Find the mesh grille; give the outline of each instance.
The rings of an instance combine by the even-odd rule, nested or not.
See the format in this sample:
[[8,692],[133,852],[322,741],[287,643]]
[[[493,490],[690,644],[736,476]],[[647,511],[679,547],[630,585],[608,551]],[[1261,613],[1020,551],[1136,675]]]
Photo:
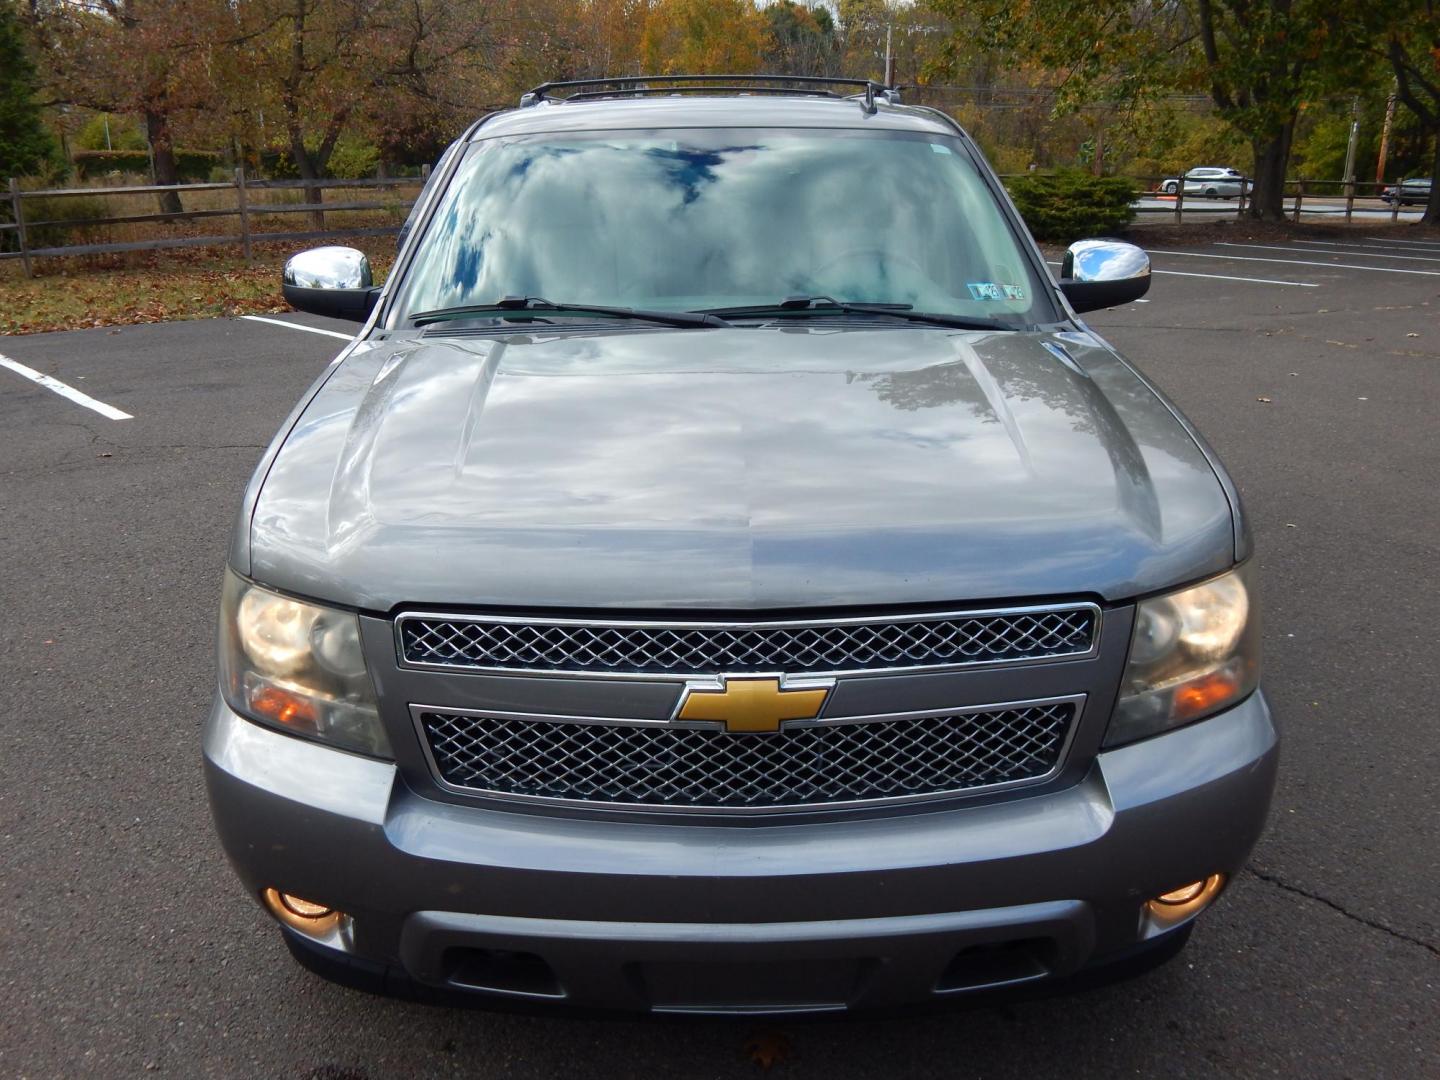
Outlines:
[[960,715],[812,725],[761,735],[672,727],[574,723],[421,712],[418,717],[442,779],[453,786],[491,793],[661,807],[759,808],[796,806],[938,794],[1044,777],[1056,768],[1077,708],[1067,702]]
[[399,622],[403,658],[410,663],[467,668],[684,675],[755,671],[824,672],[938,666],[1084,654],[1092,648],[1096,632],[1096,611],[1089,608],[812,625],[690,627],[679,625],[571,624],[403,616]]

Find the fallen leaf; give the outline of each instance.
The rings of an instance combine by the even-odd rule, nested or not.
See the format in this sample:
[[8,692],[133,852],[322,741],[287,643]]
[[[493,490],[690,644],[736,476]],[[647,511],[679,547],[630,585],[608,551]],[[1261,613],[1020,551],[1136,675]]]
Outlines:
[[1261,396],[1255,400],[1262,403],[1269,403],[1273,400],[1269,397]]
[[791,1047],[790,1041],[784,1033],[777,1030],[769,1030],[757,1034],[745,1043],[744,1049],[747,1056],[764,1071],[769,1071],[772,1067],[785,1061],[789,1058]]

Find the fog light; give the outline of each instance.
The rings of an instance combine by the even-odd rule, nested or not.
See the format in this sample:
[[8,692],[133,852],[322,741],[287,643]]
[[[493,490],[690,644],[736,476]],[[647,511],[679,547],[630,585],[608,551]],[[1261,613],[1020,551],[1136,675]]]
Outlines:
[[348,926],[349,916],[325,905],[268,888],[261,893],[264,905],[278,920],[291,929],[308,937],[324,941],[339,933],[343,933]]
[[1148,918],[1157,928],[1162,929],[1176,925],[1192,917],[1210,905],[1222,890],[1225,880],[1224,874],[1215,874],[1195,882],[1187,884],[1161,894],[1147,902],[1145,908]]
[[1202,880],[1176,890],[1162,894],[1155,898],[1157,903],[1169,906],[1175,906],[1187,904],[1201,895],[1205,888],[1206,882]]

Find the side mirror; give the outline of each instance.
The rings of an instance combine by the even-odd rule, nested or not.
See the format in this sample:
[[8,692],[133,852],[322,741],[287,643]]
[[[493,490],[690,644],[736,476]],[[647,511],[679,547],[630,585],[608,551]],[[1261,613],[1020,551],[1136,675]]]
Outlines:
[[327,317],[364,322],[374,308],[381,290],[374,286],[370,264],[366,255],[355,249],[339,246],[327,246],[301,252],[287,260],[282,277],[282,291],[285,301],[298,310]]
[[1069,247],[1064,257],[1059,285],[1076,313],[1117,306],[1134,301],[1148,293],[1151,275],[1149,256],[1137,246],[1119,241],[1089,239],[1076,242]]

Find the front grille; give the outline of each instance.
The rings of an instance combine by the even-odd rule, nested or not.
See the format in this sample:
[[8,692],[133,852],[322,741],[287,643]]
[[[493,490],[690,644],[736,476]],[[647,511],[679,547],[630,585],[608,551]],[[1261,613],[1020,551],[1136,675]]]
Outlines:
[[1096,646],[1099,610],[1089,605],[1045,609],[821,622],[686,624],[522,620],[406,614],[398,619],[400,655],[410,664],[473,669],[683,676],[762,671],[805,673],[940,667],[1085,655]]
[[439,776],[450,787],[481,793],[604,804],[701,809],[767,809],[940,795],[997,785],[1041,780],[1057,770],[1077,712],[1076,700],[947,715],[794,725],[774,734],[736,734],[693,728],[497,717],[418,709],[416,715]]

